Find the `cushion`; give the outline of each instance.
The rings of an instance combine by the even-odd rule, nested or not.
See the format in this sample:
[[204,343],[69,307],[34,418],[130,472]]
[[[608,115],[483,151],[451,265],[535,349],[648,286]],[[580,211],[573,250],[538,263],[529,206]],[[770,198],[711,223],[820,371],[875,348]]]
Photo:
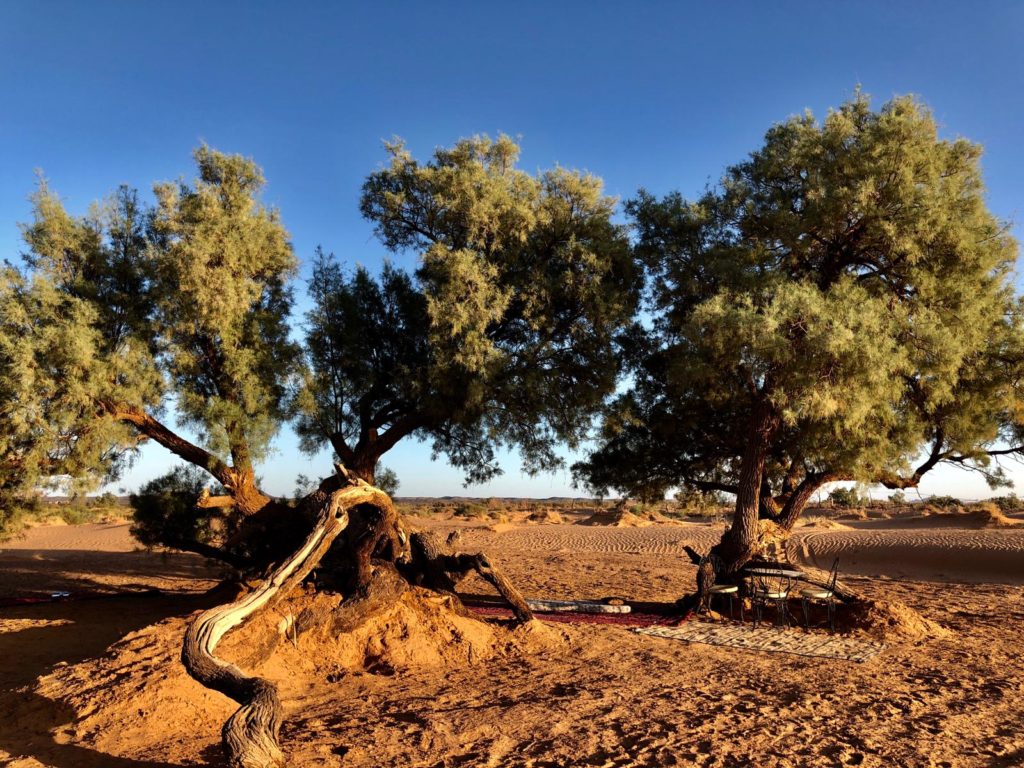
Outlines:
[[805,589],[801,590],[801,596],[814,599],[828,599],[833,596],[833,592],[825,589],[817,588],[812,589]]

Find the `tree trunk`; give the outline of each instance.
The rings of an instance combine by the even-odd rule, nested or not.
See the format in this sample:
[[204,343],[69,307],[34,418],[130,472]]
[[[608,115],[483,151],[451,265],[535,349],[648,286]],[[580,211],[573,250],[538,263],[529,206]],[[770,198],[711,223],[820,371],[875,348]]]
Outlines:
[[454,594],[456,585],[473,570],[491,584],[511,607],[517,621],[526,623],[535,617],[521,593],[483,553],[451,552],[448,547],[442,544],[438,535],[427,533],[414,533],[410,546],[413,568],[412,579],[423,586]]
[[318,563],[335,539],[348,524],[348,509],[357,504],[372,504],[391,509],[390,499],[377,489],[364,483],[351,484],[337,477],[331,477],[303,503],[320,508],[316,525],[301,547],[283,563],[255,590],[237,601],[205,611],[189,626],[183,642],[182,661],[190,675],[203,685],[223,693],[242,705],[224,725],[222,732],[223,746],[232,768],[277,768],[284,765],[284,757],[278,741],[282,711],[276,683],[247,675],[237,667],[216,657],[215,650],[223,636],[254,613],[278,600],[298,585]]
[[712,553],[721,559],[721,566],[729,575],[737,572],[757,552],[759,514],[764,470],[772,439],[780,424],[780,420],[770,402],[762,397],[755,405],[748,442],[741,459],[736,504],[732,526],[724,533],[721,541],[713,548]]

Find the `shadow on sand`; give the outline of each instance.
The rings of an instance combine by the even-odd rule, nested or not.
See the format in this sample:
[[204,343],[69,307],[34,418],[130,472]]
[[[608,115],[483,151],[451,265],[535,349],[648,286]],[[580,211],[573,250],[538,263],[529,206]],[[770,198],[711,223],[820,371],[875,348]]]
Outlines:
[[167,617],[186,614],[216,602],[216,598],[208,595],[172,595],[150,594],[142,596],[123,596],[97,600],[63,602],[13,608],[0,609],[0,619],[21,619],[33,623],[25,628],[0,634],[0,712],[5,713],[0,723],[0,752],[8,752],[12,758],[32,758],[51,768],[176,768],[180,764],[124,758],[102,753],[80,745],[61,743],[59,732],[74,723],[75,712],[64,703],[46,698],[33,690],[34,681],[62,663],[73,664],[101,654],[112,644],[127,634]]

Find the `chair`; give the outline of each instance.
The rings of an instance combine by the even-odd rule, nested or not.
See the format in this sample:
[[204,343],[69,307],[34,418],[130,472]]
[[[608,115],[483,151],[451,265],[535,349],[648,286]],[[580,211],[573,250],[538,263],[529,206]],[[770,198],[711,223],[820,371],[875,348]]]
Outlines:
[[807,588],[801,590],[801,600],[805,623],[805,628],[809,630],[810,626],[810,604],[824,604],[827,610],[828,624],[831,633],[835,634],[835,590],[837,579],[839,561],[837,557],[832,565],[826,587],[820,587],[816,586]]
[[762,618],[764,607],[771,605],[776,609],[776,626],[789,626],[788,599],[793,586],[793,577],[783,570],[775,568],[752,568],[747,571],[748,579],[748,591],[754,612],[754,626],[758,626]]
[[[728,598],[729,606],[729,615],[731,619],[735,617],[734,606],[734,600],[739,594],[739,586],[732,584],[724,584],[714,583],[714,579],[721,568],[721,559],[710,553],[702,557],[698,565],[698,580],[711,578],[712,582],[705,590],[707,604],[702,606],[703,611],[710,609],[712,600],[715,596]],[[740,621],[744,621],[744,607],[741,599],[740,604]]]

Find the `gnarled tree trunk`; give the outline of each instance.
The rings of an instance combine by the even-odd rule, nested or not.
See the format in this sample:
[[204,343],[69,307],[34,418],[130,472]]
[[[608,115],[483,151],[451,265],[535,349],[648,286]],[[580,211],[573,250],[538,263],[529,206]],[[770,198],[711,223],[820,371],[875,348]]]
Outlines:
[[282,712],[276,684],[271,681],[247,675],[237,667],[216,657],[216,647],[225,634],[259,610],[268,606],[297,586],[319,562],[334,540],[348,524],[348,510],[355,505],[364,503],[391,509],[390,499],[380,490],[361,482],[349,483],[333,476],[305,501],[311,506],[320,506],[321,510],[313,530],[299,549],[273,572],[257,589],[234,602],[207,610],[191,623],[186,633],[182,650],[182,661],[191,676],[205,686],[218,690],[242,705],[224,725],[222,732],[223,745],[230,764],[238,768],[277,768],[285,764],[279,740]]
[[509,603],[518,621],[529,621],[534,617],[522,595],[485,555],[451,552],[430,534],[414,534],[411,543],[389,496],[339,466],[339,474],[327,479],[291,513],[301,519],[317,518],[310,535],[255,590],[237,601],[207,610],[192,622],[185,635],[181,658],[190,675],[205,686],[223,693],[242,705],[223,726],[222,743],[232,768],[277,768],[285,763],[279,740],[282,710],[275,682],[251,676],[215,655],[216,647],[225,634],[257,612],[288,594],[330,556],[335,571],[343,574],[347,582],[344,602],[328,616],[304,610],[294,624],[296,635],[325,623],[334,631],[349,631],[392,604],[413,583],[454,594],[455,585],[472,570],[488,580]]

